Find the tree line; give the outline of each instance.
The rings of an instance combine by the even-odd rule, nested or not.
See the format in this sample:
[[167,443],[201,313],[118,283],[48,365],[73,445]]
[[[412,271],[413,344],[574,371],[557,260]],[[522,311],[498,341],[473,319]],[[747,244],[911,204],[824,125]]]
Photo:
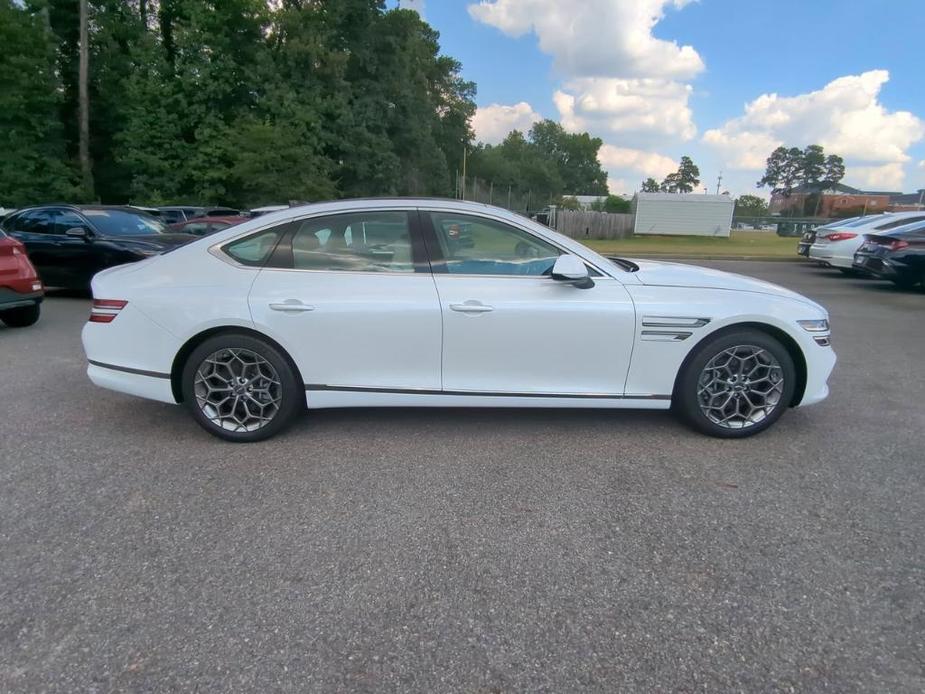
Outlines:
[[377,195],[454,195],[463,192],[467,175],[526,192],[541,206],[567,193],[606,193],[606,176],[597,158],[602,141],[585,133],[567,133],[554,121],[539,122],[525,135],[515,130],[499,145],[472,144],[475,84],[462,78],[460,62],[440,52],[439,34],[413,10],[387,9],[383,0],[0,0],[0,204],[14,206],[50,200],[140,204],[197,203],[249,206],[261,203]]
[[[4,204],[14,205],[53,199],[135,203],[182,202],[245,205],[263,202],[362,195],[445,195],[453,193],[453,171],[461,167],[464,144],[472,140],[475,85],[461,77],[459,61],[440,53],[437,33],[411,10],[387,10],[380,0],[0,0],[0,195]],[[81,48],[86,48],[87,151],[83,152],[81,133]],[[81,172],[84,157],[90,166]]]

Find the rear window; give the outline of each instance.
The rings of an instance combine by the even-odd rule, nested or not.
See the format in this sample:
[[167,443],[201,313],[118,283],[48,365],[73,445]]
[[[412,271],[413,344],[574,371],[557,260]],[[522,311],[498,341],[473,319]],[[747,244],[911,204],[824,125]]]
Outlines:
[[887,230],[925,220],[925,216],[921,217],[915,217],[899,219],[894,221],[876,226],[875,228],[880,231]]

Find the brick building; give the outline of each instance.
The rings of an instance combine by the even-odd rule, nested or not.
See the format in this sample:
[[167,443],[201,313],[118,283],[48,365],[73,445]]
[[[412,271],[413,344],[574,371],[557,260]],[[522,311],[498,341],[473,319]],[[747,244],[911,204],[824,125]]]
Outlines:
[[[840,183],[822,190],[821,184],[803,184],[794,188],[788,197],[781,194],[773,194],[770,201],[769,212],[774,215],[797,216],[817,216],[825,218],[844,217],[884,212],[916,211],[925,209],[925,189],[906,194],[892,191],[863,191]],[[821,200],[817,197],[821,192]]]

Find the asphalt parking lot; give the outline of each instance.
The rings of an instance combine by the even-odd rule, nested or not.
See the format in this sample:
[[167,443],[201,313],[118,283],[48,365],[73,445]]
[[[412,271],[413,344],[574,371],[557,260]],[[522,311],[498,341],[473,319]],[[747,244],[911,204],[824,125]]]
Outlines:
[[3,416],[0,420],[0,691],[576,691],[740,691],[922,692],[925,686],[925,295],[796,263],[704,262],[708,265],[779,282],[820,302],[831,311],[838,362],[826,403],[788,413],[770,432],[745,441],[720,441],[693,434],[664,413],[476,410],[335,410],[306,416],[289,433],[268,442],[245,446],[222,443],[200,430],[184,410],[97,389],[86,379],[79,332],[90,308],[86,299],[54,295],[34,328],[0,331]]

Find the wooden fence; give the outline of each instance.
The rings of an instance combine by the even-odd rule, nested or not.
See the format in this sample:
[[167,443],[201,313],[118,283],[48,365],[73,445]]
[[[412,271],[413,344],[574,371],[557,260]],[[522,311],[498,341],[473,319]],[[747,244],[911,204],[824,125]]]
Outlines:
[[556,213],[556,230],[561,233],[570,237],[581,240],[592,239],[621,239],[632,236],[634,221],[634,214],[622,214],[588,211],[575,211],[558,209]]

